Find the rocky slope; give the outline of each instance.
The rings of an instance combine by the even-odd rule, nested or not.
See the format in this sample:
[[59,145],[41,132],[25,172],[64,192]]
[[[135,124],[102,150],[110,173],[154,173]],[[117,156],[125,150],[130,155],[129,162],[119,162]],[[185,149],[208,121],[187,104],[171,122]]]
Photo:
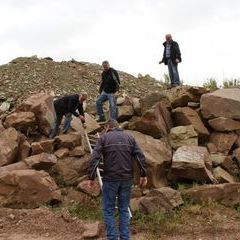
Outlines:
[[[90,102],[94,99],[98,93],[98,87],[100,82],[102,69],[100,65],[83,62],[78,62],[74,60],[66,62],[57,62],[46,59],[40,59],[36,57],[25,58],[24,56],[13,60],[8,64],[0,66],[0,101],[9,99],[9,100],[14,102],[18,99],[18,102],[27,97],[32,93],[41,91],[48,92],[53,92],[57,95],[62,95],[68,93],[78,93],[82,91],[87,91],[90,95]],[[159,90],[162,86],[157,81],[149,76],[137,78],[124,72],[120,72],[121,84],[121,89],[129,95],[135,97],[139,97],[147,93]]]

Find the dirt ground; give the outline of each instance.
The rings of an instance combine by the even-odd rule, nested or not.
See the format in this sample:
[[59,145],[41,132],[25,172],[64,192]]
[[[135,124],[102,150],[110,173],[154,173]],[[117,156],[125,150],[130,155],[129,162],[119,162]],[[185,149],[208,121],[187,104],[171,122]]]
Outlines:
[[[52,211],[47,208],[31,209],[12,209],[0,208],[0,239],[5,240],[80,240],[84,229],[84,222],[76,218],[65,216],[64,210]],[[212,209],[199,217],[193,214],[186,214],[186,218],[182,223],[176,222],[172,229],[172,225],[170,230],[162,229],[163,234],[159,238],[145,231],[136,233],[135,227],[133,225],[132,228],[134,233],[131,239],[134,240],[152,240],[156,239],[169,240],[240,240],[240,213],[232,209]],[[168,225],[164,225],[159,227],[159,232],[160,230]],[[102,237],[98,240],[106,238]]]

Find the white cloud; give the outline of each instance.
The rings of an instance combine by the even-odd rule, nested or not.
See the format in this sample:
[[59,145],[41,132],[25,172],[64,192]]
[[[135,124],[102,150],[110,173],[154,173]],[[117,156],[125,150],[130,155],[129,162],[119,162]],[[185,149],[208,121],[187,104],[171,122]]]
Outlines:
[[0,40],[1,63],[9,62],[14,57],[38,54],[40,56],[50,56],[57,60],[75,59],[100,63],[104,59],[109,59],[113,67],[135,74],[139,73],[148,73],[159,79],[168,68],[157,65],[162,55],[164,37],[165,33],[171,32],[173,36],[179,43],[182,53],[183,61],[179,66],[180,77],[188,84],[201,84],[206,78],[215,77],[220,80],[224,77],[239,77],[238,60],[240,34],[238,32],[240,21],[240,2],[236,0],[213,0],[209,1],[205,0],[124,0],[120,1],[108,0],[99,1],[95,0],[48,0],[23,0],[0,1],[0,19],[1,23]]

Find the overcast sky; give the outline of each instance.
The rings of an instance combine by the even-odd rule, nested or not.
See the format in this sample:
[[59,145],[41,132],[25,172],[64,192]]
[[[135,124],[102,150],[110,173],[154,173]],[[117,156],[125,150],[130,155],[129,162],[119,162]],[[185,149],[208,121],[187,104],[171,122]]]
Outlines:
[[114,68],[136,75],[140,73],[144,74],[148,73],[159,80],[167,70],[166,66],[157,64],[162,57],[164,37],[166,33],[171,33],[173,37],[179,44],[182,54],[183,61],[179,66],[180,77],[186,84],[200,85],[208,78],[212,77],[217,78],[220,83],[223,78],[240,78],[240,0],[234,0],[98,0],[0,0],[0,64],[4,64],[17,57],[37,55],[41,57],[49,56],[58,61],[74,59],[96,63],[100,63],[107,58]]

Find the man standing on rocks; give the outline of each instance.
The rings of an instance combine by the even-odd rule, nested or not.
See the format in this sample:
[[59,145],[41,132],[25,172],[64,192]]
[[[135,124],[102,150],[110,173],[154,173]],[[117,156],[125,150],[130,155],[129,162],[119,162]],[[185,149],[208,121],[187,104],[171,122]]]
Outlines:
[[106,121],[103,110],[103,103],[108,100],[109,101],[110,113],[110,119],[117,120],[117,115],[116,98],[115,94],[119,89],[120,81],[118,73],[115,69],[111,68],[109,62],[107,61],[103,61],[102,66],[103,66],[102,79],[101,84],[99,90],[100,95],[98,97],[96,101],[96,105],[97,111],[99,118],[96,120],[99,122],[104,122]]
[[182,62],[181,61],[181,54],[178,43],[177,42],[172,40],[172,38],[171,34],[167,34],[165,37],[166,41],[163,43],[164,47],[164,51],[162,60],[159,63],[159,64],[163,63],[166,65],[168,65],[169,75],[171,82],[171,87],[175,87],[180,85],[180,80],[178,70],[178,63]]
[[116,197],[118,202],[119,222],[119,231],[121,240],[130,240],[130,229],[129,231],[130,219],[128,209],[130,199],[133,174],[133,170],[134,160],[136,160],[140,170],[140,186],[144,187],[147,183],[145,160],[145,157],[143,153],[132,136],[124,132],[119,126],[118,122],[114,120],[109,120],[105,126],[106,133],[101,136],[93,150],[89,171],[90,187],[93,187],[95,183],[94,180],[96,176],[96,170],[103,157],[103,176],[102,199],[104,218],[108,240],[114,240],[118,239],[118,235],[115,226],[114,211],[115,213],[115,205]]
[[[54,101],[54,105],[56,116],[55,123],[50,135],[50,138],[54,138],[58,133],[59,129],[59,127],[61,124],[63,116],[65,116],[65,118],[63,126],[63,134],[67,133],[70,127],[72,116],[73,115],[80,118],[83,124],[85,121],[83,106],[83,102],[87,99],[87,95],[88,96],[86,92],[80,93],[82,94],[67,95],[58,99]],[[77,109],[79,113],[76,112]]]

